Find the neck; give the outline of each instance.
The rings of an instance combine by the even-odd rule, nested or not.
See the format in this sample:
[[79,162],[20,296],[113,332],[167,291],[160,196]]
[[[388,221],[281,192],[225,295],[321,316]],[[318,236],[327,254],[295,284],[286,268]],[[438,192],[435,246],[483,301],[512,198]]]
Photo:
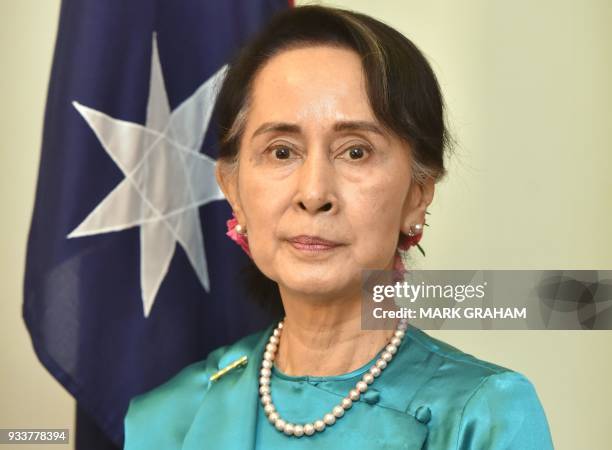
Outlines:
[[330,376],[343,374],[358,369],[370,361],[388,342],[394,333],[398,320],[390,320],[383,330],[361,330],[361,293],[332,300],[316,301],[291,296],[281,290],[286,315],[284,325],[275,359],[275,366],[285,374],[293,376],[309,375],[314,376]]

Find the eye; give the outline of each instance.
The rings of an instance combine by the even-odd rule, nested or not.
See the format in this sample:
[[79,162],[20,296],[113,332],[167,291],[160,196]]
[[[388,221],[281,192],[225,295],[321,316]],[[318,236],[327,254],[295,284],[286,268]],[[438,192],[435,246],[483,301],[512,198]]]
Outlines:
[[353,145],[346,149],[342,154],[342,155],[346,154],[348,158],[353,161],[358,161],[364,159],[371,153],[371,149],[367,146],[359,144],[360,145]]
[[277,160],[285,160],[290,159],[292,150],[291,148],[285,145],[278,145],[276,146],[270,147],[268,151],[272,153]]

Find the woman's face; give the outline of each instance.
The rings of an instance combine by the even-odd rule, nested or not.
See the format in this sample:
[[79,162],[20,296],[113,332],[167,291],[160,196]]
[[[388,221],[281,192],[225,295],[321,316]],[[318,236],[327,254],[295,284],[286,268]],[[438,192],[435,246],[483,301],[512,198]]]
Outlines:
[[[284,51],[268,61],[254,80],[252,100],[240,146],[237,175],[230,180],[218,178],[241,224],[246,226],[251,254],[256,264],[264,274],[278,283],[282,293],[334,298],[360,290],[361,270],[366,268],[391,269],[400,230],[407,232],[410,225],[424,222],[424,211],[433,194],[433,184],[424,195],[422,189],[411,183],[410,149],[396,137],[385,131],[372,112],[367,95],[359,57],[354,51],[328,46],[314,46]],[[292,243],[292,237],[316,236],[338,244],[325,247]]]

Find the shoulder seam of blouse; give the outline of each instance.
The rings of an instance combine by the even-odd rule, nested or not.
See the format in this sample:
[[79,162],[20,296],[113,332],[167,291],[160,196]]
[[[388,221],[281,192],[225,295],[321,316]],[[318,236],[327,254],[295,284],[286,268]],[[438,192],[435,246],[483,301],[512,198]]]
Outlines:
[[459,423],[456,442],[455,447],[458,450],[459,448],[459,439],[460,439],[463,426],[463,422],[466,409],[471,400],[486,382],[491,375],[487,375],[489,376],[484,377],[480,382],[474,389],[466,401],[462,409],[461,415]]
[[462,409],[461,417],[459,423],[456,443],[454,448],[459,449],[459,441],[463,427],[463,424],[465,412],[470,402],[490,379],[498,375],[517,373],[519,373],[509,369],[508,370],[500,372],[490,374],[483,378],[480,382],[474,389],[465,403]]

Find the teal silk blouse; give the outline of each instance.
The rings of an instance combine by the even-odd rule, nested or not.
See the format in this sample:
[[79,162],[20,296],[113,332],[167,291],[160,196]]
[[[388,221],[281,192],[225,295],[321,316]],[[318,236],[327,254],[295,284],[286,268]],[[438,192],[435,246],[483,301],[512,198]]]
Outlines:
[[[533,385],[521,373],[475,358],[410,325],[394,359],[363,395],[335,424],[311,436],[287,436],[277,430],[267,420],[259,399],[259,374],[263,352],[275,323],[264,330],[246,337],[231,345],[217,348],[205,359],[187,366],[167,382],[148,392],[132,398],[125,419],[125,450],[276,449],[286,450],[347,448],[353,450],[369,449],[440,450],[550,450],[553,446],[546,417]],[[290,376],[273,367],[271,382],[273,401],[282,418],[293,423],[306,423],[321,418],[345,397],[362,375],[380,355],[380,352],[371,362],[349,373],[336,376]],[[209,377],[246,354],[248,363],[232,368],[213,382]]]

